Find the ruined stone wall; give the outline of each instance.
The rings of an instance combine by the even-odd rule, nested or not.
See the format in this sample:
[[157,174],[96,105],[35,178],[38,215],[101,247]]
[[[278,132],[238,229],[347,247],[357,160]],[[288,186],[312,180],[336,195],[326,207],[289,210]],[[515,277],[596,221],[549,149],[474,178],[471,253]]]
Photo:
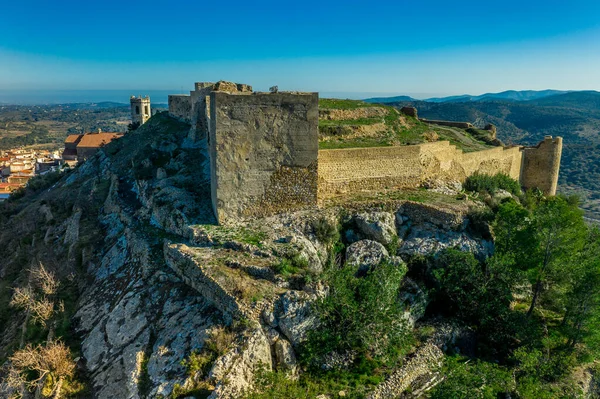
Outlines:
[[317,196],[318,116],[318,93],[244,93],[232,94],[216,91],[211,93],[209,146],[211,166],[211,185],[213,205],[219,223],[229,223],[245,217],[290,210],[307,205],[316,205]]
[[523,148],[523,162],[521,176],[521,184],[526,188],[537,188],[547,195],[556,195],[562,151],[563,142],[561,137],[553,138],[547,135],[544,140],[534,147],[529,147]]
[[189,124],[191,120],[191,111],[192,107],[191,96],[187,95],[169,95],[168,97],[169,115],[172,117],[180,120]]
[[503,172],[518,180],[520,176],[521,162],[521,154],[518,147],[506,148],[498,147],[471,153],[464,153],[446,141],[410,146],[340,149],[319,151],[319,199],[347,193],[397,188],[414,188],[420,186],[426,179],[437,178],[462,181],[477,171],[490,174]]
[[436,125],[452,127],[463,129],[472,128],[474,127],[471,123],[465,122],[441,121],[439,120],[429,120],[422,118],[421,117],[420,121],[431,124],[436,124]]

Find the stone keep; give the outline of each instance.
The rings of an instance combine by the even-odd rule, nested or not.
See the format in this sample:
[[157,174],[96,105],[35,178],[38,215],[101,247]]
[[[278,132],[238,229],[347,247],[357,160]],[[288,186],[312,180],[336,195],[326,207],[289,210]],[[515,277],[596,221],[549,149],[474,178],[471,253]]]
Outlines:
[[131,96],[130,101],[131,111],[131,115],[132,123],[138,123],[141,127],[151,116],[151,112],[150,97],[148,96],[144,97],[140,96],[139,97]]
[[286,211],[317,204],[318,112],[318,94],[282,92],[274,93],[230,93],[222,91],[213,91],[210,95],[210,111],[209,150],[211,166],[211,185],[213,208],[219,223],[228,224],[244,217],[265,215],[276,212]]

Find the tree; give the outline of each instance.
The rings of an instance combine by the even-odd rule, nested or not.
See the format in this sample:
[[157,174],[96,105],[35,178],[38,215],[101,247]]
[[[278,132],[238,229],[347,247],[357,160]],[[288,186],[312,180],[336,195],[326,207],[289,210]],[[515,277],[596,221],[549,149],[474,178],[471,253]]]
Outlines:
[[563,320],[562,325],[568,338],[568,344],[571,350],[579,343],[592,336],[597,334],[597,327],[600,320],[600,228],[589,229],[583,249],[578,256],[571,274],[572,278],[572,283],[567,293],[566,310]]
[[63,383],[65,379],[72,378],[75,372],[75,364],[72,359],[69,349],[61,342],[57,341],[53,341],[44,346],[40,345],[36,346],[28,345],[24,348],[14,353],[9,359],[11,364],[6,382],[10,387],[18,389],[24,384],[32,390],[44,384],[49,380],[51,383],[51,391],[50,396],[55,399],[60,398]]
[[533,209],[529,210],[514,202],[509,201],[500,206],[494,224],[494,232],[496,236],[496,247],[500,253],[512,253],[518,267],[528,272],[532,286],[533,297],[527,314],[529,318],[534,310],[544,287],[559,283],[564,283],[564,278],[568,275],[567,270],[573,265],[573,255],[579,253],[583,244],[583,238],[586,230],[582,215],[575,202],[563,197],[549,197],[529,202]]
[[586,230],[582,213],[575,204],[562,197],[550,197],[545,199],[532,211],[533,230],[530,242],[525,238],[525,244],[531,252],[524,257],[529,263],[529,267],[533,284],[533,298],[526,316],[530,317],[534,310],[544,284],[551,284],[566,276],[568,268],[572,265],[573,255],[579,253],[583,245],[583,240]]

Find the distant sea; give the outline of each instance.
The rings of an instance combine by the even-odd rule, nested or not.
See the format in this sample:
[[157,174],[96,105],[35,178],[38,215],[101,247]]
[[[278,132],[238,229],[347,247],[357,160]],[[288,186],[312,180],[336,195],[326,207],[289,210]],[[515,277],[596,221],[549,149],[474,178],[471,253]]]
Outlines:
[[[4,90],[0,89],[0,103],[25,105],[80,103],[117,102],[118,103],[129,104],[129,98],[133,95],[137,96],[141,95],[144,96],[149,95],[153,104],[164,104],[168,103],[168,94],[190,94],[181,89],[175,90],[145,90],[141,89],[131,90],[11,90]],[[342,92],[320,92],[320,98],[326,98],[359,99],[384,96],[393,96],[398,94],[392,93]]]
[[168,94],[184,94],[179,90],[0,90],[0,103],[26,105],[81,103],[88,103],[111,102],[129,104],[129,98],[133,95],[137,96],[141,95],[144,96],[148,95],[153,103],[168,103]]

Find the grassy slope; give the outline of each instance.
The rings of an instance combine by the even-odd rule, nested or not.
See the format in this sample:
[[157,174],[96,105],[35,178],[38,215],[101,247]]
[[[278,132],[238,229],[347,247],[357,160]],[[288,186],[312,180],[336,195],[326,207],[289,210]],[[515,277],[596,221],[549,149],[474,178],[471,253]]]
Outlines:
[[[465,130],[425,124],[414,118],[399,114],[393,107],[353,100],[323,99],[319,101],[319,109],[329,109],[352,110],[369,107],[378,107],[386,109],[388,113],[382,118],[363,118],[351,120],[319,120],[320,134],[320,140],[319,149],[390,146],[399,145],[412,145],[426,142],[426,135],[437,135],[439,140],[447,140],[466,152],[482,150],[490,147],[489,145]],[[366,125],[372,125],[384,122],[386,129],[370,135],[361,135],[353,134],[356,128]],[[331,127],[342,127],[338,131],[332,132]]]

